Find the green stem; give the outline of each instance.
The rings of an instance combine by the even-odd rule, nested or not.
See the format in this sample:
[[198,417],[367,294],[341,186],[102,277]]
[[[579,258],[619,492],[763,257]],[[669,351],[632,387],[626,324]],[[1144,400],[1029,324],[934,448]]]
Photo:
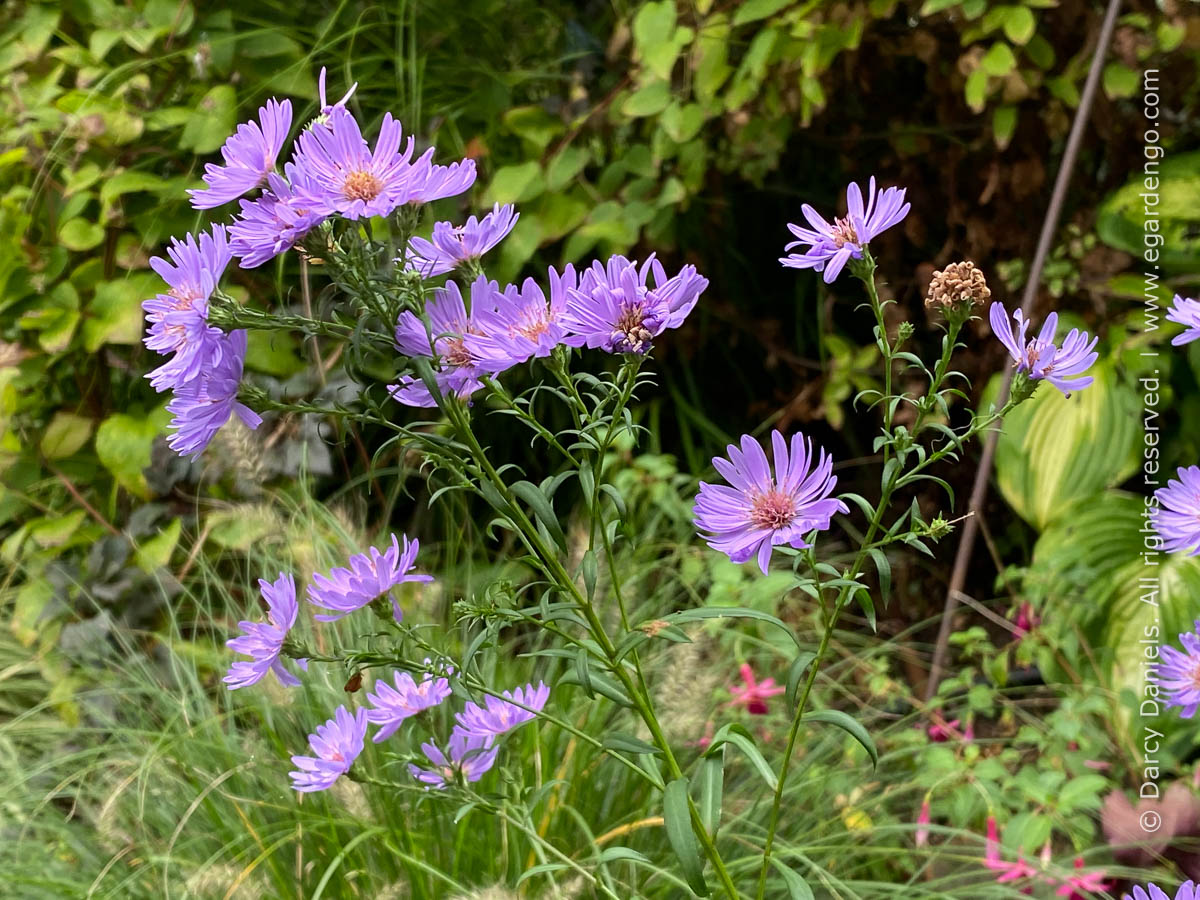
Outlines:
[[[756,894],[757,900],[763,900],[770,863],[770,859],[777,830],[784,789],[805,709],[820,667],[828,650],[830,640],[841,613],[847,603],[850,585],[846,584],[840,591],[833,610],[827,622],[815,657],[810,665],[802,694],[798,700],[789,730],[787,743],[773,799]],[[898,474],[894,473],[881,497],[861,546],[869,545],[880,526]],[[851,582],[855,580],[866,558],[867,554],[860,549],[846,578]],[[818,596],[822,592],[818,585]]]
[[[673,780],[683,776],[683,772],[644,692],[616,657],[616,648],[591,604],[586,599],[555,554],[545,546],[538,531],[513,496],[507,484],[495,469],[475,436],[462,408],[452,400],[442,406],[465,442],[482,474],[488,479],[504,501],[514,525],[520,530],[527,545],[544,569],[577,604],[586,618],[589,628],[608,661],[610,670],[626,690],[664,759]],[[705,827],[695,803],[689,797],[689,811],[694,831],[724,888],[732,900],[738,900],[739,894],[712,838]]]
[[932,381],[924,402],[920,406],[912,430],[914,436],[919,433],[928,415],[932,411],[949,367],[950,360],[956,347],[957,338],[963,323],[956,318],[948,322],[947,338],[944,343],[942,354],[937,364]]

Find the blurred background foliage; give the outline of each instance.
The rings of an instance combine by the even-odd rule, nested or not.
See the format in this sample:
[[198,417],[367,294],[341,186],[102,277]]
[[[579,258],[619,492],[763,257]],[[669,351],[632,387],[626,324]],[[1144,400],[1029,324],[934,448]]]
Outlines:
[[[90,641],[162,654],[155,631],[213,648],[205,618],[235,621],[247,599],[237,587],[195,603],[201,573],[250,585],[252,550],[281,535],[295,505],[319,498],[362,539],[391,524],[428,532],[456,592],[487,583],[486,545],[459,510],[420,512],[420,480],[402,455],[370,461],[371,435],[321,433],[313,422],[274,418],[257,434],[227,427],[219,451],[189,463],[165,449],[163,401],[146,384],[140,301],[158,289],[147,261],[172,237],[201,226],[184,193],[232,130],[271,95],[293,97],[300,121],[316,112],[315,72],[328,65],[332,96],[358,81],[353,107],[368,117],[389,109],[444,160],[469,155],[482,173],[472,197],[438,209],[456,222],[490,202],[517,203],[521,221],[488,264],[500,280],[616,252],[695,263],[713,282],[693,317],[657,351],[660,387],[640,408],[651,444],[614,461],[643,512],[628,527],[644,543],[639,565],[685,564],[709,602],[746,602],[754,582],[691,551],[685,497],[724,441],[762,422],[806,430],[843,460],[842,486],[870,493],[872,420],[851,407],[852,396],[878,379],[878,357],[850,282],[828,286],[777,266],[802,202],[832,212],[849,180],[907,185],[913,213],[877,246],[896,321],[911,320],[926,348],[941,340],[921,301],[933,269],[967,257],[987,271],[995,298],[1015,306],[1098,31],[1102,8],[1089,0],[810,0],[551,2],[516,0],[374,3],[15,0],[0,8],[0,539],[4,618],[22,682],[48,717],[67,724],[108,721],[79,704]],[[1159,300],[1194,288],[1200,253],[1199,17],[1188,1],[1125,3],[1038,305],[1103,335],[1101,378],[1069,403],[1044,391],[1009,421],[998,453],[995,495],[967,590],[1005,618],[1030,601],[1042,622],[1038,640],[1017,641],[993,620],[955,638],[960,668],[942,692],[1005,738],[1057,749],[1049,766],[1070,777],[1089,777],[1064,747],[1107,752],[1063,722],[1037,726],[1004,694],[1011,673],[1031,666],[1084,716],[1113,717],[1112,705],[1090,708],[1083,682],[1134,702],[1142,676],[1124,653],[1147,613],[1135,582],[1141,502],[1132,479],[1138,460],[1141,351],[1166,340],[1143,334],[1140,267],[1141,70],[1159,69],[1166,251]],[[946,562],[897,556],[892,565],[897,601],[880,613],[880,633],[911,648],[888,668],[847,670],[866,690],[907,703],[948,577]],[[1161,358],[1163,458],[1187,465],[1200,458],[1200,347]],[[1013,799],[1013,814],[1037,807],[1011,838],[1032,854],[1052,827],[1082,848],[1099,833],[1034,777]],[[309,367],[299,342],[252,340],[249,378],[278,393],[337,392]],[[295,301],[295,260],[229,277],[233,294],[263,304]],[[1170,629],[1193,618],[1200,567],[1172,562],[1161,602]],[[1004,358],[979,325],[974,349],[958,362],[986,403]],[[996,784],[1012,788],[1031,752],[1000,760]],[[1176,732],[1167,754],[1177,769],[1195,753],[1195,738]],[[964,497],[975,467],[962,464],[947,478]],[[957,822],[979,817],[964,785]],[[928,521],[942,500],[916,495]],[[537,457],[516,445],[512,454],[536,472]],[[912,767],[948,778],[962,751],[941,768]],[[212,661],[197,663],[200,680],[213,678]],[[913,812],[871,811],[880,822]]]

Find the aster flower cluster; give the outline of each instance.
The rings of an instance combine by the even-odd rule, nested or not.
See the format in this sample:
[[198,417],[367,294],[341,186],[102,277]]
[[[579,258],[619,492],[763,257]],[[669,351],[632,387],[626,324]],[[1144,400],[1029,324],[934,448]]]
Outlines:
[[463,192],[475,182],[474,161],[466,159],[445,167],[432,163],[433,147],[414,160],[414,141],[390,115],[385,116],[374,146],[369,146],[356,119],[345,105],[354,88],[335,104],[326,102],[324,69],[320,77],[320,116],[298,136],[292,160],[279,164],[294,119],[291,101],[271,99],[258,110],[258,119],[239,125],[221,149],[222,164],[207,163],[203,177],[206,187],[189,191],[195,209],[209,210],[240,199],[240,213],[229,225],[217,224],[204,234],[171,240],[166,257],[150,261],[168,289],[143,303],[148,327],[146,347],[171,358],[148,376],[157,391],[173,390],[170,446],[182,455],[198,455],[218,431],[234,414],[253,429],[262,422],[259,416],[237,400],[247,348],[245,332],[226,333],[209,322],[208,305],[229,262],[236,257],[243,268],[257,267],[291,248],[332,215],[351,220],[391,213],[403,205],[426,203]]
[[[174,242],[168,252],[172,262],[154,261],[171,290],[145,304],[150,330],[146,345],[173,358],[150,376],[155,388],[176,390],[174,447],[181,453],[198,454],[233,413],[255,428],[260,418],[236,400],[246,351],[244,338],[228,335],[208,322],[207,305],[226,266],[235,257],[242,268],[254,268],[293,248],[329,219],[356,220],[385,216],[467,191],[477,177],[473,159],[464,159],[445,166],[433,163],[433,147],[416,157],[414,140],[390,114],[385,114],[373,145],[346,104],[355,88],[334,104],[326,101],[324,69],[319,80],[320,114],[296,136],[290,160],[282,162],[293,116],[291,101],[271,99],[259,109],[257,120],[241,124],[221,149],[222,163],[205,166],[205,188],[191,191],[193,207],[209,210],[237,200],[241,211],[229,225],[216,225],[209,234]],[[653,255],[641,264],[618,255],[577,273],[573,266],[548,270],[548,294],[533,280],[503,287],[479,274],[464,292],[453,280],[436,289],[420,316],[406,309],[395,325],[396,348],[407,357],[425,357],[434,365],[436,393],[423,379],[406,373],[389,390],[401,404],[418,407],[434,407],[442,395],[467,400],[491,377],[533,358],[547,357],[558,346],[598,348],[610,353],[645,355],[661,332],[681,325],[708,284],[691,265],[670,277]],[[412,236],[397,264],[423,279],[459,272],[470,278],[479,272],[478,260],[510,234],[520,217],[511,205],[497,205],[488,213],[459,224],[437,221],[429,238]]]
[[431,767],[409,764],[409,773],[428,787],[441,788],[454,783],[460,778],[467,782],[476,782],[495,765],[498,753],[496,740],[508,732],[534,719],[544,707],[549,697],[549,687],[540,682],[536,688],[531,684],[504,692],[499,696],[486,696],[483,706],[469,701],[455,717],[455,724],[444,749],[431,741],[420,745]]
[[251,429],[262,423],[258,415],[236,399],[248,342],[245,331],[224,332],[208,323],[208,303],[232,255],[225,227],[217,225],[198,238],[189,234],[184,242],[173,238],[165,259],[157,257],[151,260],[152,269],[165,281],[168,290],[142,303],[149,327],[144,342],[149,349],[171,358],[146,376],[157,392],[171,390],[175,394],[166,409],[172,413],[170,446],[181,455],[196,455],[208,444],[217,430],[235,414]]
[[[352,713],[344,705],[308,738],[313,755],[291,757],[296,769],[291,774],[294,789],[303,793],[327,789],[348,772],[363,749],[368,723],[378,726],[373,742],[380,743],[393,735],[405,721],[441,705],[452,693],[449,678],[455,671],[448,666],[439,672],[427,657],[419,682],[408,672],[396,672],[390,682],[381,678],[366,696],[367,707]],[[541,683],[486,697],[482,705],[469,701],[455,717],[456,723],[444,748],[432,742],[420,745],[432,768],[409,765],[412,777],[428,786],[444,787],[461,776],[468,782],[478,781],[496,762],[498,737],[534,719],[549,699],[549,687]],[[347,566],[334,568],[327,574],[315,574],[307,592],[310,605],[327,611],[313,616],[319,622],[336,621],[389,595],[397,584],[431,582],[433,577],[413,572],[420,543],[394,535],[385,551],[373,547],[351,557]],[[294,577],[282,572],[276,582],[259,581],[267,618],[265,622],[240,621],[241,634],[227,642],[230,649],[250,659],[234,661],[223,680],[231,691],[257,684],[271,671],[284,687],[297,687],[303,682],[282,664],[290,631],[297,622],[299,608]],[[395,596],[391,596],[392,614],[398,624],[404,617]],[[297,658],[296,666],[307,673],[307,659]]]
[[[334,621],[383,597],[389,596],[392,588],[405,583],[429,583],[433,576],[413,573],[419,541],[392,535],[390,548],[383,552],[371,546],[367,552],[351,556],[348,567],[335,567],[328,575],[316,574],[308,590],[308,600],[312,605],[332,612],[313,616],[317,621]],[[239,622],[243,634],[227,642],[228,646],[237,653],[251,657],[250,661],[235,661],[224,680],[231,690],[256,684],[271,670],[285,687],[300,685],[300,680],[283,668],[280,658],[290,630],[296,623],[299,608],[294,577],[282,572],[274,583],[259,579],[259,584],[267,615],[267,623]],[[391,600],[395,621],[401,621],[403,613],[393,596]],[[303,669],[307,669],[303,659],[296,662]]]
[[[570,264],[560,272],[552,267],[548,271],[549,298],[533,279],[527,279],[520,288],[510,284],[504,288],[480,274],[469,286],[469,308],[457,284],[452,281],[436,290],[424,309],[430,326],[410,310],[401,313],[396,328],[396,347],[403,355],[432,359],[438,392],[466,400],[482,387],[485,380],[530,359],[546,357],[558,346],[597,348],[609,353],[643,355],[650,351],[654,337],[683,323],[709,282],[688,264],[672,277],[653,256],[640,264],[617,254],[605,264],[595,262],[580,274]],[[399,403],[430,408],[438,403],[427,384],[413,376],[405,376],[390,390]],[[491,244],[482,238],[459,244],[446,244],[447,252],[438,258],[437,273],[471,257],[447,255],[469,246],[471,252]],[[416,245],[422,253],[434,253],[423,245]]]

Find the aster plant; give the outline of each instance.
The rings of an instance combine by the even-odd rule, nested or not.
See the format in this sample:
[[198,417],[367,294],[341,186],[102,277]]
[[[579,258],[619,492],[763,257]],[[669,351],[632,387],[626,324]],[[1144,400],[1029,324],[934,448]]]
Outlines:
[[[887,547],[906,546],[928,553],[951,523],[893,503],[896,493],[923,480],[946,486],[933,472],[1031,392],[983,413],[962,409],[966,380],[950,366],[962,330],[989,297],[982,272],[966,261],[935,273],[928,303],[945,320],[941,356],[929,366],[906,348],[913,326],[890,327],[878,292],[872,244],[910,212],[904,188],[849,185],[845,215],[828,221],[806,204],[782,265],[820,273],[829,285],[845,272],[862,284],[883,366],[882,385],[855,398],[863,414],[879,418],[880,490],[874,499],[838,491],[837,459],[802,431],[745,434],[715,458],[694,499],[695,530],[710,551],[760,571],[791,570],[790,586],[815,600],[822,627],[815,653],[784,620],[755,608],[699,606],[662,613],[621,564],[628,510],[614,475],[619,449],[638,439],[635,397],[649,385],[648,363],[657,344],[673,341],[707,291],[708,281],[693,264],[617,255],[505,285],[488,277],[484,261],[521,223],[513,205],[449,221],[434,216],[428,205],[462,196],[477,177],[473,159],[447,160],[388,113],[374,129],[342,100],[328,104],[322,71],[319,104],[296,129],[289,101],[270,101],[231,138],[192,196],[198,209],[239,201],[232,220],[174,242],[154,265],[167,287],[145,303],[149,348],[170,358],[149,377],[158,389],[172,391],[172,448],[200,456],[231,416],[254,428],[266,417],[306,416],[387,435],[387,448],[419,460],[434,503],[450,491],[467,493],[511,539],[531,578],[520,589],[461,600],[453,627],[430,621],[408,601],[436,581],[415,537],[396,535],[317,568],[301,591],[292,573],[262,584],[268,622],[243,622],[226,682],[232,690],[257,685],[269,670],[287,686],[334,673],[351,698],[308,738],[312,754],[292,757],[294,790],[318,793],[348,777],[395,798],[494,816],[528,838],[535,856],[560,859],[601,896],[622,898],[604,861],[583,865],[543,839],[520,783],[545,729],[556,729],[604,764],[621,767],[657,798],[680,885],[699,895],[766,896],[772,873],[784,871],[791,886],[804,878],[773,854],[782,801],[798,739],[810,727],[841,727],[877,759],[871,736],[845,712],[807,708],[840,615],[855,602],[874,624],[876,599],[887,603]],[[790,668],[742,665],[743,682],[719,713],[730,718],[702,741],[674,744],[663,725],[642,657],[688,639],[681,626],[713,618],[753,620],[780,631],[796,649]],[[729,841],[721,831],[721,777],[728,748],[767,768],[753,736],[736,716],[766,717],[781,708],[791,722],[778,771],[766,772],[768,820],[750,866],[745,835]],[[278,396],[243,378],[249,330],[306,337],[319,364],[337,357],[350,388],[333,404],[321,394]],[[1077,331],[1056,345],[1053,315],[1034,341],[993,307],[993,327],[1025,377],[1066,391],[1086,388],[1095,342]],[[236,302],[221,281],[279,258],[301,262],[302,296],[310,297],[310,276],[327,282],[300,315],[291,306]],[[536,484],[482,444],[478,424],[493,415],[524,433],[557,473]],[[513,627],[539,636],[520,687],[498,685],[482,657]],[[578,694],[634,721],[635,735],[594,736],[579,728],[568,707]],[[570,495],[580,510],[580,528],[564,529]],[[843,551],[830,563],[821,544],[835,535]],[[556,405],[568,427],[551,430],[548,404]],[[898,375],[922,389],[893,390]]]

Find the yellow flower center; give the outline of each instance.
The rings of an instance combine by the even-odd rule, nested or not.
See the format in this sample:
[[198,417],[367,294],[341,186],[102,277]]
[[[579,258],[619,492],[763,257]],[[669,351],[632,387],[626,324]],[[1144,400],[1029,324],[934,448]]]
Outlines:
[[349,173],[346,177],[343,184],[343,192],[347,199],[354,200],[370,201],[376,198],[382,190],[383,182],[376,176],[369,172],[360,170]]

